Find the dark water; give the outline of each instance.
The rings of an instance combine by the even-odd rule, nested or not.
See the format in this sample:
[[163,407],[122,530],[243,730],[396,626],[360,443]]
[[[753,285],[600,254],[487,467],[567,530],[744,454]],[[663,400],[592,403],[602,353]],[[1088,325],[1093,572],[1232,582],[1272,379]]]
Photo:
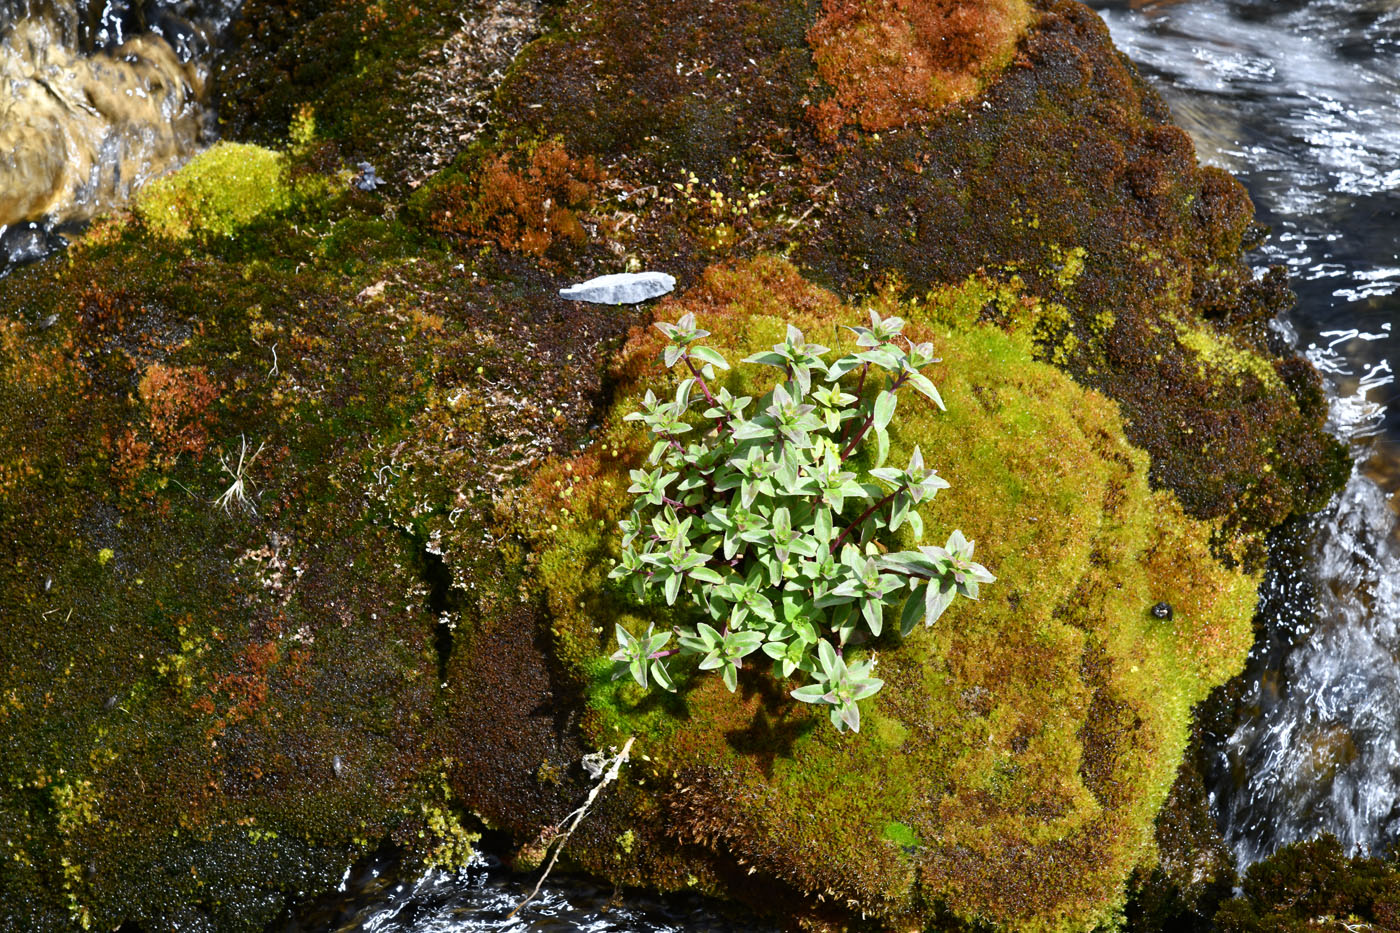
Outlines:
[[633,894],[628,896],[575,879],[549,880],[538,896],[512,918],[510,914],[531,891],[534,881],[506,871],[494,857],[484,855],[460,872],[433,871],[418,877],[400,876],[393,857],[382,858],[348,872],[339,892],[302,910],[293,921],[269,929],[268,933],[548,933],[766,933],[770,928],[727,913],[727,907],[698,897],[651,898]]
[[0,0],[0,28],[26,21],[42,20],[56,27],[55,40],[86,54],[118,48],[132,38],[145,34],[157,35],[172,46],[183,61],[206,55],[239,6],[240,0]]
[[1202,160],[1222,166],[1244,181],[1274,235],[1257,256],[1258,264],[1286,263],[1300,300],[1295,310],[1279,324],[1327,377],[1334,431],[1351,444],[1359,465],[1348,485],[1325,512],[1297,528],[1279,548],[1280,566],[1267,580],[1262,607],[1266,631],[1244,676],[1244,709],[1211,748],[1214,807],[1231,845],[1245,864],[1263,857],[1281,845],[1331,831],[1349,848],[1385,852],[1400,838],[1400,564],[1394,491],[1400,486],[1400,412],[1391,365],[1400,335],[1393,324],[1400,314],[1400,5],[1390,0],[1188,0],[1172,3],[1096,3],[1119,45],[1166,96],[1178,121],[1194,135]]
[[[1305,349],[1317,345],[1328,372],[1334,359],[1352,373],[1336,372],[1340,389],[1350,392],[1370,365],[1387,369],[1400,335],[1391,333],[1400,287],[1400,5],[1391,0],[1188,0],[1156,3],[1091,2],[1109,24],[1115,40],[1166,97],[1178,122],[1194,136],[1202,162],[1223,166],[1243,181],[1253,196],[1260,217],[1275,233],[1259,253],[1258,264],[1283,263],[1289,267],[1300,302],[1289,320]],[[1389,409],[1381,419],[1391,442],[1400,435],[1400,411],[1389,405],[1394,393],[1382,390],[1371,397]]]

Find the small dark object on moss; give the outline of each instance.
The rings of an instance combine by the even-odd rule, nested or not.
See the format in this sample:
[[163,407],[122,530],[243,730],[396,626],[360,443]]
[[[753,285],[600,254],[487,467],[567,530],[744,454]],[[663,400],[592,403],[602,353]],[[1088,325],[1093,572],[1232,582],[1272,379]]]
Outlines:
[[1152,606],[1150,611],[1153,617],[1160,620],[1167,621],[1173,619],[1173,611],[1171,605],[1167,602],[1161,601]]

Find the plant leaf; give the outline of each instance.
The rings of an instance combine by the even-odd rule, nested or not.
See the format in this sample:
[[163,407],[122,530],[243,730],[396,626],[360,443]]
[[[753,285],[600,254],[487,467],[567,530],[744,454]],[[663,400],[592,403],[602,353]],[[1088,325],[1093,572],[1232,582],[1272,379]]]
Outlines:
[[870,598],[861,601],[861,613],[872,635],[877,637],[881,634],[883,622],[882,604],[878,599]]
[[693,358],[714,366],[722,370],[729,370],[729,365],[722,355],[711,347],[701,346],[692,346],[689,350],[689,355]]
[[907,637],[914,629],[925,612],[925,594],[928,584],[924,583],[917,585],[905,602],[901,612],[900,625],[900,632],[902,637]]
[[924,375],[917,373],[911,373],[908,378],[908,384],[933,402],[941,410],[946,411],[946,407],[938,391],[932,382]]
[[806,703],[817,703],[824,702],[828,691],[824,685],[820,684],[812,684],[792,690],[790,694],[793,698]]
[[651,662],[650,671],[652,678],[662,689],[672,693],[676,692],[676,688],[666,667],[661,659],[655,659]]
[[885,390],[877,396],[873,411],[873,425],[876,430],[883,430],[888,426],[893,416],[897,402],[895,393]]
[[932,626],[952,602],[956,593],[956,587],[949,581],[945,582],[941,581],[931,581],[926,590],[925,601],[925,626]]
[[692,579],[704,582],[718,585],[724,583],[724,578],[716,571],[709,567],[701,566],[688,571],[688,576]]

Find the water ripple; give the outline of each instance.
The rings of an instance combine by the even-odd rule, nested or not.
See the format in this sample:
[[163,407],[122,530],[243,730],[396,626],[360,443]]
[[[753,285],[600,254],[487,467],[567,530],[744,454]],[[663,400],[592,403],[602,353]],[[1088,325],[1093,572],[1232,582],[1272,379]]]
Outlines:
[[1280,845],[1330,831],[1347,847],[1370,851],[1391,848],[1400,838],[1400,545],[1394,490],[1400,487],[1400,424],[1391,361],[1399,349],[1392,324],[1400,311],[1400,48],[1400,9],[1386,0],[1150,0],[1146,4],[1097,3],[1116,40],[1160,89],[1178,119],[1194,136],[1202,159],[1228,168],[1244,181],[1274,235],[1258,253],[1258,263],[1287,265],[1300,300],[1296,310],[1275,326],[1306,354],[1326,379],[1331,429],[1351,446],[1358,466],[1330,507],[1300,525],[1278,546],[1299,556],[1279,559],[1261,589],[1263,631],[1242,681],[1241,712],[1214,749],[1212,799],[1227,839],[1245,865],[1265,856]]

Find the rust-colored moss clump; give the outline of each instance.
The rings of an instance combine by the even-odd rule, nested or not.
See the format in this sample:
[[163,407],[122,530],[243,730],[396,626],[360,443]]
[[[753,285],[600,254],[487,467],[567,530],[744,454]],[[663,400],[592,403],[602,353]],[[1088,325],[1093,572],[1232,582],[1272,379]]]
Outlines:
[[592,201],[594,187],[602,178],[592,157],[573,159],[559,143],[549,140],[525,152],[512,155],[498,152],[487,155],[465,180],[451,178],[435,183],[427,197],[428,226],[438,232],[471,243],[493,243],[501,248],[541,257],[557,241],[579,245],[587,238],[578,216]]
[[[1033,327],[1003,329],[977,320],[997,287],[975,279],[914,304],[882,295],[877,303],[908,318],[912,339],[933,339],[943,361],[932,374],[949,406],[946,415],[906,399],[893,424],[892,462],[902,462],[918,442],[951,485],[923,513],[932,538],[960,526],[1000,580],[979,602],[957,606],[933,629],[874,642],[886,688],[871,701],[860,735],[840,735],[759,664],[750,668],[736,696],[705,674],[682,676],[680,697],[651,696],[608,676],[611,624],[665,627],[683,608],[633,604],[605,576],[617,553],[615,522],[626,514],[628,470],[641,462],[648,447],[645,433],[623,419],[647,388],[668,391],[668,375],[658,360],[664,339],[651,330],[633,332],[615,372],[618,396],[594,447],[541,473],[520,517],[538,540],[556,653],[583,685],[591,711],[584,730],[595,746],[636,734],[653,767],[622,826],[653,823],[642,839],[661,850],[620,858],[605,841],[623,826],[598,829],[599,844],[578,854],[587,866],[623,881],[683,887],[686,870],[669,853],[677,840],[710,852],[707,861],[749,867],[811,901],[821,895],[835,909],[896,926],[926,922],[945,909],[965,922],[1018,930],[1082,929],[1113,916],[1131,870],[1152,855],[1152,824],[1185,748],[1187,709],[1238,667],[1249,645],[1256,579],[1222,569],[1208,553],[1209,526],[1187,519],[1169,494],[1148,490],[1146,457],[1127,443],[1115,405],[1032,357]],[[809,283],[785,262],[762,260],[712,269],[698,287],[657,312],[668,319],[693,310],[716,348],[735,361],[780,340],[788,321],[828,342],[861,312]],[[757,397],[767,387],[737,372],[723,383],[733,393]],[[1163,624],[1148,611],[1160,600],[1174,605],[1173,620]],[[1028,322],[1049,310],[1031,298],[1023,305]]]
[[170,462],[182,454],[202,456],[209,441],[205,418],[206,410],[218,395],[218,388],[212,383],[207,374],[197,367],[173,367],[160,363],[154,363],[145,370],[138,385],[138,393],[148,412],[148,424],[151,435]]
[[869,131],[879,131],[921,122],[947,106],[972,98],[1009,62],[1032,17],[1030,6],[1025,0],[824,0],[822,14],[808,34],[819,76],[832,88],[832,96],[813,108],[812,115],[823,138],[833,139],[843,124],[852,122]]

